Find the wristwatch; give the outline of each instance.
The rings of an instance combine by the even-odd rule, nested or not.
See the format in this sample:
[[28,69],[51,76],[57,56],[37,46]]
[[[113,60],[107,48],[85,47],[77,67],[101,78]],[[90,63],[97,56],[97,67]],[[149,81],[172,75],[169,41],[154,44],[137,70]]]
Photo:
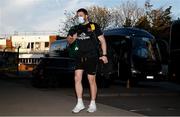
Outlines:
[[102,56],[106,56],[107,58],[107,54],[103,54]]

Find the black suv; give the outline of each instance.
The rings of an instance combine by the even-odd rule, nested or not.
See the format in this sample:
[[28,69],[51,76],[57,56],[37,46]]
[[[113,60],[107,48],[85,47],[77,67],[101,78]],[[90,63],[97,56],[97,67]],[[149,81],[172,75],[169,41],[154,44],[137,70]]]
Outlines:
[[[133,81],[135,79],[158,79],[162,73],[161,62],[161,58],[157,43],[155,38],[151,34],[144,30],[135,28],[118,28],[104,31],[104,35],[106,39],[107,45],[109,64],[99,64],[97,75],[97,82],[99,86],[109,86],[109,85],[113,79],[125,79],[125,80],[129,79]],[[60,85],[61,82],[66,82],[71,83],[67,79],[73,81],[74,69],[74,59],[69,57],[68,50],[69,46],[66,39],[61,39],[63,40],[58,40],[51,44],[50,50],[49,52],[49,56],[41,58],[41,62],[33,71],[34,78],[33,79],[33,84],[37,86],[54,86]]]

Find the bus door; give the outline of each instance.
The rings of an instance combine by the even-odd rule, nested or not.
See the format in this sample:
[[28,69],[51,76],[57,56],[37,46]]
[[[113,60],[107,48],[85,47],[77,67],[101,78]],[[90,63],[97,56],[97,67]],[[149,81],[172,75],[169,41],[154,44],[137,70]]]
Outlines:
[[169,72],[170,80],[180,81],[179,78],[180,80],[179,76],[180,78],[180,20],[177,20],[173,22],[171,26],[170,39],[170,47],[169,52],[170,50],[169,54],[170,52],[169,68]]

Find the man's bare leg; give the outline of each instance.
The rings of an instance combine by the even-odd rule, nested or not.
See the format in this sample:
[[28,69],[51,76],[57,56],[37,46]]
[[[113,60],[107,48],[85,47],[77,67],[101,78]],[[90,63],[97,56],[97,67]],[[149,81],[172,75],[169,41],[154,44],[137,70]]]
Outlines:
[[77,113],[78,113],[85,108],[84,104],[83,103],[82,96],[83,92],[82,81],[83,70],[75,70],[75,78],[74,76],[75,84],[75,88],[77,99],[77,103],[75,107],[72,111],[72,112]]
[[97,91],[96,79],[96,75],[88,75],[88,78],[90,86],[91,98],[91,100],[95,100],[96,99]]
[[82,84],[82,80],[83,70],[75,70],[75,78],[74,76],[75,84],[75,89],[77,98],[82,98],[83,89]]
[[87,111],[90,112],[95,112],[96,110],[96,106],[95,102],[97,93],[97,88],[96,79],[96,75],[89,75],[88,73],[88,78],[90,86],[91,97],[91,101],[89,107]]

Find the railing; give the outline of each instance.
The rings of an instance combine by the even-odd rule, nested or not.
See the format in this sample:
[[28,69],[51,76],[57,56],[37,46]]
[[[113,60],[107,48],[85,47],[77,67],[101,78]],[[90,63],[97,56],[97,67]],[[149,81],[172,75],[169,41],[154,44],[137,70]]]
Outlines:
[[[33,54],[44,54],[42,53],[46,54],[49,53],[49,50],[35,50],[25,49],[21,49],[20,48],[19,53],[23,53],[24,55],[24,53]],[[17,52],[17,49],[10,49],[2,48],[4,49],[0,49],[0,52]]]
[[20,58],[19,60],[19,64],[35,64],[35,65],[39,64],[40,60],[40,58]]

